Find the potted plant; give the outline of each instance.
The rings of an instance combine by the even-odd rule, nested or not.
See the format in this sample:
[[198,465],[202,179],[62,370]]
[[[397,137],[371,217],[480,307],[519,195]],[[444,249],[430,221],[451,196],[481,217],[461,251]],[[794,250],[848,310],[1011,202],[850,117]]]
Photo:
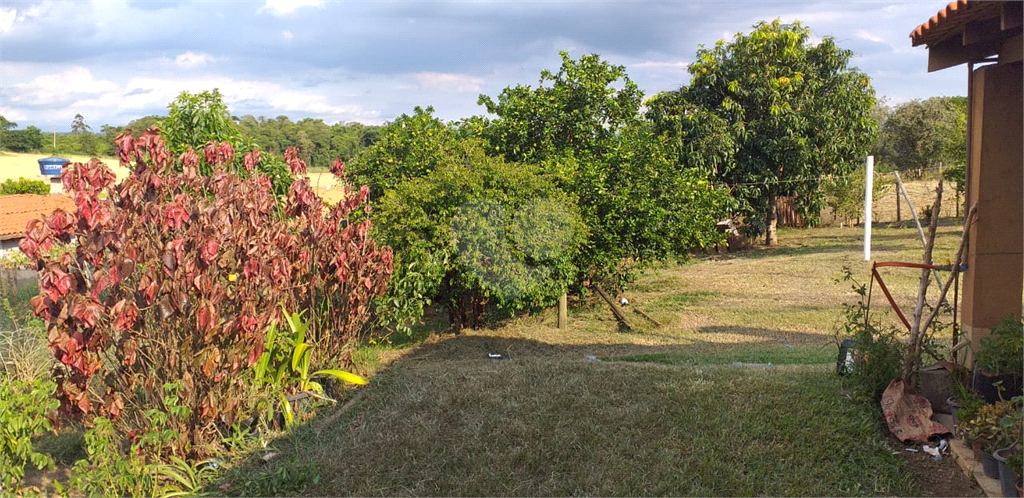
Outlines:
[[1022,427],[1024,414],[1022,408],[1024,404],[1024,396],[1015,396],[1010,403],[1015,407],[1011,413],[1001,416],[999,420],[999,436],[994,444],[999,447],[993,454],[998,463],[999,477],[1003,496],[1013,496],[1016,492],[1016,483],[1020,479],[1022,471],[1021,466],[1021,452],[1024,445],[1022,439],[1024,432]]
[[981,394],[989,404],[1022,394],[1022,384],[1021,379],[1024,368],[1024,323],[1019,318],[1009,317],[996,326],[992,327],[990,336],[981,339],[982,349],[976,353],[972,383],[972,389]]
[[947,399],[947,404],[950,406],[954,421],[954,433],[958,436],[962,438],[970,450],[972,444],[970,439],[961,426],[961,422],[970,420],[974,418],[981,407],[985,405],[985,401],[980,395],[969,389],[961,383],[955,383],[958,394]]
[[[999,469],[998,462],[993,455],[996,450],[1010,446],[1020,438],[1019,404],[1012,401],[1003,401],[993,404],[985,405],[978,409],[974,417],[963,422],[963,430],[972,441],[975,454],[982,462],[985,475],[991,478],[999,478]],[[1011,440],[1013,434],[1017,435]],[[1017,420],[1016,424],[1011,422]]]

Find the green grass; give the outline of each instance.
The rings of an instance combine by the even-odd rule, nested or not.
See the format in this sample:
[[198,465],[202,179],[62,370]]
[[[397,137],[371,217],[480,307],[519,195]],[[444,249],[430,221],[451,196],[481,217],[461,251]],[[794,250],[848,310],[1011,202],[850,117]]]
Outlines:
[[[779,249],[756,248],[744,253],[701,256],[688,263],[651,270],[623,294],[632,303],[625,308],[636,332],[620,333],[610,312],[600,303],[571,310],[569,328],[557,330],[554,310],[482,330],[465,330],[460,336],[423,334],[431,327],[418,327],[416,337],[364,346],[356,358],[371,382],[346,409],[328,409],[330,424],[318,419],[271,443],[267,450],[279,453],[270,464],[254,459],[237,463],[218,481],[218,492],[239,495],[564,495],[791,496],[884,495],[911,496],[920,494],[889,443],[876,406],[854,398],[833,371],[837,349],[833,330],[841,318],[841,304],[856,301],[849,283],[837,283],[847,265],[858,279],[867,282],[870,265],[862,260],[860,229],[781,230]],[[920,244],[915,228],[877,228],[875,260],[919,261]],[[902,303],[911,303],[919,274],[913,271],[886,272],[886,281]],[[951,257],[957,238],[956,222],[941,226],[935,260]],[[876,300],[872,311],[893,320],[884,301]],[[657,327],[629,309],[641,309],[663,324]],[[491,352],[512,356],[510,361],[487,360]],[[771,368],[733,364],[773,363]]]
[[[901,459],[891,453],[878,429],[877,419],[859,404],[842,395],[839,383],[826,366],[792,366],[756,371],[725,366],[675,366],[640,363],[530,360],[495,362],[468,359],[462,368],[439,364],[388,370],[377,377],[357,409],[326,427],[307,426],[274,445],[284,466],[308,466],[286,471],[300,476],[315,462],[319,482],[301,479],[296,487],[274,489],[279,494],[329,495],[530,496],[596,495],[753,496],[913,495],[908,477],[900,471]],[[238,494],[267,494],[264,486],[282,467],[253,465],[238,469],[224,482],[239,483]]]
[[601,360],[608,361],[649,362],[673,365],[731,365],[735,363],[750,364],[741,367],[763,364],[770,364],[774,367],[793,365],[809,365],[834,364],[836,357],[836,348],[833,344],[811,345],[756,345],[744,344],[739,346],[731,345],[703,348],[699,351],[688,349],[677,352],[644,354],[608,357]]

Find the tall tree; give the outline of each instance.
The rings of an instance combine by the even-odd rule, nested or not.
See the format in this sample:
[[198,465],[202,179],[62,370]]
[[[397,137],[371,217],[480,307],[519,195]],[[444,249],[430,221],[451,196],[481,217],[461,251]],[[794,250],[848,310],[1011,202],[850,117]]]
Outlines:
[[41,130],[34,126],[29,126],[23,130],[10,130],[3,134],[4,139],[3,143],[3,147],[9,150],[17,152],[29,152],[41,150],[44,142],[44,138]]
[[0,131],[5,132],[17,128],[17,123],[10,121],[6,118],[0,114]]
[[83,116],[79,113],[75,115],[72,123],[71,128],[73,134],[80,135],[88,133],[91,131],[91,127],[86,124]]
[[218,89],[191,94],[183,91],[168,107],[168,115],[160,124],[168,149],[178,155],[190,147],[199,152],[210,140],[218,143],[226,141],[238,146],[242,138],[237,125],[231,116]]
[[623,66],[612,65],[595,54],[584,55],[578,61],[572,60],[568,52],[560,52],[562,64],[557,74],[543,69],[537,89],[522,85],[506,88],[500,93],[496,103],[490,96],[480,95],[478,103],[486,107],[488,113],[496,115],[500,118],[487,124],[484,132],[495,150],[510,160],[542,161],[550,158],[570,155],[580,157],[585,155],[600,156],[614,145],[616,136],[624,127],[638,122],[643,93],[628,76]]
[[720,39],[712,49],[701,46],[688,70],[692,77],[691,83],[679,90],[683,100],[723,119],[736,146],[732,159],[718,172],[718,178],[729,185],[742,211],[753,221],[762,220],[767,245],[777,245],[777,223],[776,198],[796,195],[797,207],[805,214],[814,216],[822,206],[821,182],[825,175],[847,175],[864,158],[877,132],[877,125],[870,115],[875,102],[874,91],[867,75],[848,65],[853,52],[839,48],[829,36],[816,43],[811,43],[811,31],[799,23],[783,24],[777,20],[756,24],[750,34],[737,34],[730,43]]
[[886,161],[902,171],[932,167],[940,163],[947,165],[963,164],[966,159],[966,97],[934,97],[926,100],[913,100],[894,107],[886,117],[879,135],[880,151]]
[[506,159],[537,164],[559,181],[559,186],[572,196],[588,226],[588,239],[576,261],[577,285],[598,281],[620,288],[634,276],[634,265],[643,265],[708,243],[713,236],[715,220],[722,208],[720,195],[699,170],[678,167],[672,145],[658,137],[640,115],[643,95],[621,66],[611,65],[594,53],[573,61],[564,51],[559,72],[543,71],[538,88],[521,85],[504,89],[495,100],[483,95],[479,100],[496,119],[465,121],[461,127],[469,132],[477,130],[489,140],[492,151],[504,155]]

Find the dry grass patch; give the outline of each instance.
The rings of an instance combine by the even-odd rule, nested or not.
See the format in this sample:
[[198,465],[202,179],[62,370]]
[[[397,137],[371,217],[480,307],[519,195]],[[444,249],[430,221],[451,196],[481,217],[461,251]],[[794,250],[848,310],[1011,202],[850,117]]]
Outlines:
[[[19,153],[0,151],[0,183],[9,179],[17,180],[19,178],[38,179],[40,175],[38,160],[49,156],[42,154]],[[126,168],[120,167],[118,159],[110,156],[98,158],[116,173],[118,181],[128,176],[131,172]],[[87,163],[92,157],[81,155],[58,155],[69,160],[73,163]]]

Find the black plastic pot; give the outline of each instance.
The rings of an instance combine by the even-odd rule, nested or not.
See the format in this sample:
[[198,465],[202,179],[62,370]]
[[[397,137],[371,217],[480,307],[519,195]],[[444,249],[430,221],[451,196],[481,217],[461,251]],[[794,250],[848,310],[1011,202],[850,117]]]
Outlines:
[[999,479],[999,463],[993,455],[990,450],[982,449],[980,453],[983,471],[986,476],[995,479]]
[[1013,470],[1006,462],[1006,457],[1010,455],[1014,451],[1020,451],[1013,448],[1004,448],[996,451],[993,456],[998,463],[998,470],[1000,483],[1003,496],[1008,497],[1016,496],[1017,492],[1016,484],[1019,478],[1016,473],[1022,470],[1020,469]]
[[[1001,399],[1008,400],[1014,396],[1022,394],[1022,381],[1021,376],[1012,374],[990,375],[975,371],[972,378],[971,389],[983,397],[988,404],[992,404],[997,402]],[[999,387],[1003,388],[1002,397],[1000,399]]]
[[953,396],[946,399],[946,405],[948,408],[950,414],[952,415],[954,427],[954,433],[955,431],[955,426],[957,426],[959,422],[958,409],[965,407],[959,401],[959,397]]

